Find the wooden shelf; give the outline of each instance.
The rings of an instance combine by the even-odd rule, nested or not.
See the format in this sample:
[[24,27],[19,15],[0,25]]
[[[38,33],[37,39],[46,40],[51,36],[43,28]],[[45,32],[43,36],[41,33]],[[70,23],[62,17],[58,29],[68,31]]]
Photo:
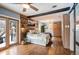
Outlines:
[[30,19],[27,25],[30,31],[31,30],[35,30],[36,28],[37,22],[36,21],[32,21]]

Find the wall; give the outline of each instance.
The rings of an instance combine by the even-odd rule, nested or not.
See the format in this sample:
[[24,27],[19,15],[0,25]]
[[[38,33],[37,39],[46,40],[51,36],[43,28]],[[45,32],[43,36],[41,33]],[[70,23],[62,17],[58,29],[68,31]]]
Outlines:
[[46,30],[45,28],[45,32],[48,32],[52,34],[53,35],[52,27],[53,23],[54,22],[39,22],[38,25],[38,31],[41,32],[41,26],[44,24],[42,23],[46,24],[47,28]]
[[[76,26],[76,40],[79,44],[79,3],[76,7],[76,23],[77,21]],[[79,47],[76,43],[76,54],[79,55]]]
[[1,7],[0,10],[0,14],[3,15],[9,16],[17,19],[20,19],[20,15],[17,13],[11,11],[7,9]]
[[40,33],[41,29],[40,28],[43,22],[44,23],[48,26],[48,29],[46,29],[46,32],[48,32],[52,33],[53,36],[53,27],[52,29],[53,25],[53,22],[58,22],[62,20],[63,18],[62,19],[62,14],[60,14],[56,13],[58,14],[53,14],[42,16],[31,18],[33,19],[37,21],[38,21],[38,30]]
[[70,50],[73,51],[74,51],[74,14],[73,13],[75,12],[71,12],[70,17]]
[[64,48],[69,49],[70,49],[70,24],[69,15],[68,14],[64,14],[63,17],[62,25],[62,29],[63,33],[62,31],[63,37],[62,35],[63,43]]
[[[45,32],[53,34],[51,35],[54,36],[53,28],[55,27],[53,27],[54,23],[58,22],[62,22],[60,21],[53,21],[51,22],[39,22],[38,25],[38,31],[41,32],[41,26],[44,24],[42,23],[46,24],[47,28],[46,27]],[[61,26],[62,28],[62,25]],[[62,30],[61,31],[62,33]]]
[[[79,42],[79,26],[78,24],[76,31],[76,41]],[[76,47],[76,54],[79,55],[79,46],[77,44]]]
[[[28,20],[27,17],[23,15],[20,15],[20,35],[21,41],[24,40],[25,36],[26,38],[26,34],[28,31],[28,25],[27,27],[28,22],[27,24]],[[20,43],[21,43],[21,42],[20,41]]]

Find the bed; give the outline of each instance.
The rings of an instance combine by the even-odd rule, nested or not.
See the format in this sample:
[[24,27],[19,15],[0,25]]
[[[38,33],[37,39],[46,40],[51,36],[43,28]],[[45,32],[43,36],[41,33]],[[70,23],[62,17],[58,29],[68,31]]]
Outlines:
[[45,46],[49,43],[50,35],[49,34],[41,33],[27,33],[27,36],[26,41],[32,43],[41,45]]

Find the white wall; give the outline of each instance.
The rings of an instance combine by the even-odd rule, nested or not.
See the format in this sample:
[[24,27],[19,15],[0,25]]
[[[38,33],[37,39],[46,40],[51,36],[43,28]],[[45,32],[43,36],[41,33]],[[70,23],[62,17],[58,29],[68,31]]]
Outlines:
[[73,11],[70,15],[70,50],[73,51],[74,51],[74,17],[73,19],[74,15],[73,17]]
[[52,25],[53,27],[53,22],[38,22],[38,31],[41,32],[41,27],[43,24],[42,23],[46,24],[47,28],[46,30],[45,28],[45,32],[48,32],[52,34],[53,36],[53,29]]

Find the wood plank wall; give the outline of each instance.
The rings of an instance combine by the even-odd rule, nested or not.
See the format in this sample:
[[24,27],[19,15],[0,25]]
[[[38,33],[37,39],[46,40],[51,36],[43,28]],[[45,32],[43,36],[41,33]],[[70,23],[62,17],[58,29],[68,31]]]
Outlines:
[[[20,15],[20,41],[25,40],[24,39],[24,37],[26,33],[28,30],[28,25],[27,27],[28,20],[27,16],[23,15]],[[23,31],[22,29],[23,27]],[[20,42],[20,43],[21,43],[22,42]]]

